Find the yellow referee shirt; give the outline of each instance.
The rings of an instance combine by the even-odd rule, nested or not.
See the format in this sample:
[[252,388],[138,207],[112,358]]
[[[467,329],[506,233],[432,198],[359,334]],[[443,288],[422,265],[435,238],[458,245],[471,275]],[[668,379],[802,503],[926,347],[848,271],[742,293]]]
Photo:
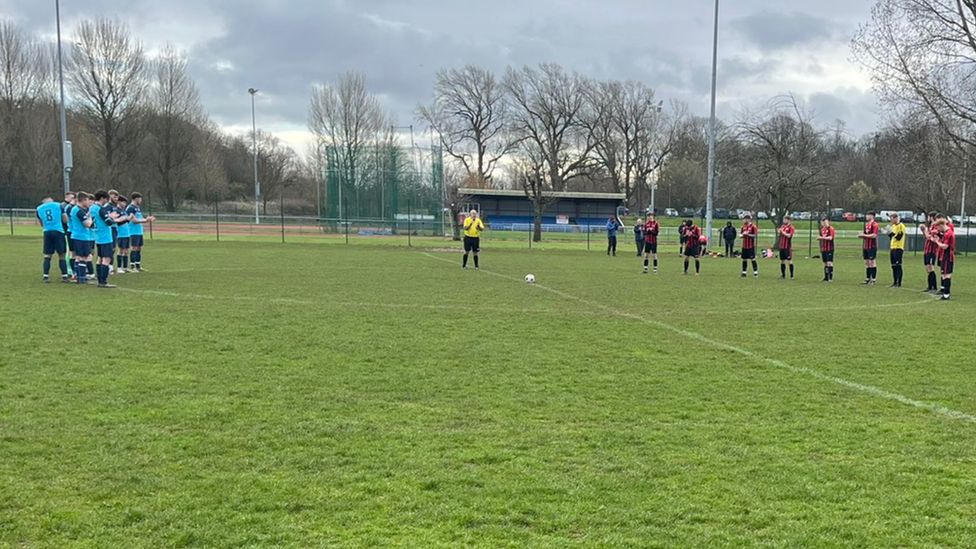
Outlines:
[[891,225],[890,233],[889,234],[891,238],[890,245],[890,250],[904,250],[906,246],[907,236],[905,225],[899,222],[899,223]]
[[465,219],[463,226],[464,228],[464,235],[468,237],[479,238],[481,233],[485,228],[483,221],[479,218],[474,218],[470,217]]

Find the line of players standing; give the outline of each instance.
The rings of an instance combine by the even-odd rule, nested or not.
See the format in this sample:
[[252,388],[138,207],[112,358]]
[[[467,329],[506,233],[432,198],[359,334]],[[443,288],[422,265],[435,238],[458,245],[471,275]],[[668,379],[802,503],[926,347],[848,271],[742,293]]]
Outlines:
[[[928,215],[926,224],[919,226],[925,241],[923,252],[924,263],[928,276],[928,286],[925,291],[940,296],[942,300],[950,300],[951,282],[956,250],[955,228],[947,216],[933,212]],[[658,236],[661,228],[652,211],[645,222],[638,221],[634,228],[635,238],[638,244],[638,255],[644,255],[643,273],[648,274],[651,260],[653,260],[653,273],[658,273]],[[684,259],[684,274],[688,274],[690,261],[694,261],[696,276],[700,273],[700,259],[707,245],[707,238],[693,220],[687,218],[679,228],[680,252]],[[880,228],[871,211],[858,237],[862,242],[862,256],[865,262],[865,285],[875,285],[877,281],[877,257]],[[893,281],[891,287],[901,287],[903,279],[903,257],[907,239],[907,229],[895,214],[885,230],[891,241],[890,252]],[[741,259],[742,265],[741,278],[747,277],[750,265],[754,276],[758,278],[757,245],[759,230],[751,216],[747,214],[739,231],[742,241]],[[795,267],[793,263],[793,239],[797,230],[788,214],[776,232],[780,263],[781,278],[795,279]],[[834,277],[834,259],[836,232],[828,218],[822,218],[818,239],[824,271],[823,282],[831,282]],[[937,286],[937,266],[941,272],[941,286]],[[612,220],[607,223],[609,233]]]
[[[113,269],[113,256],[117,262],[114,273],[139,272],[144,270],[142,266],[143,225],[156,219],[152,216],[144,217],[141,210],[142,198],[141,193],[132,193],[131,200],[113,190],[108,191],[100,190],[91,195],[85,192],[67,192],[62,203],[56,202],[48,195],[36,209],[38,222],[44,229],[43,248],[43,282],[49,282],[52,258],[56,253],[62,282],[67,283],[74,281],[80,284],[87,284],[90,276],[95,276],[99,288],[116,288],[108,281]],[[97,254],[98,264],[93,264],[93,258]]]

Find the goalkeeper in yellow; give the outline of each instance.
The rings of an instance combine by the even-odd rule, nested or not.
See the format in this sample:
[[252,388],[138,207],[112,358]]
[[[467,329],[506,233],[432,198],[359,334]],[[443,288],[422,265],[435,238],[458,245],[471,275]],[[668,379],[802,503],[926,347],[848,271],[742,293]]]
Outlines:
[[462,269],[467,269],[469,254],[473,252],[475,270],[479,270],[480,233],[485,230],[485,225],[479,217],[477,210],[471,210],[469,214],[464,221],[463,225],[464,233],[463,243],[464,247],[464,252],[462,265]]
[[906,228],[897,214],[892,214],[891,218],[891,222],[886,231],[890,239],[890,259],[893,277],[893,281],[892,288],[899,288],[902,286],[903,272],[903,257],[907,239],[906,234]]

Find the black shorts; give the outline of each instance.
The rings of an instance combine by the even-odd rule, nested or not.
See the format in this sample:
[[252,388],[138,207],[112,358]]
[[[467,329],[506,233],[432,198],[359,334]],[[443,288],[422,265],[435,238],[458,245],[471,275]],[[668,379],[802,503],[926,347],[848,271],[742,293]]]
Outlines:
[[873,248],[871,249],[864,249],[862,253],[864,260],[876,260],[877,256],[877,248]]
[[657,254],[657,247],[658,247],[656,242],[651,242],[645,241],[643,244],[643,252],[650,254]]
[[834,258],[834,252],[832,251],[825,251],[827,252],[822,251],[821,254],[821,258],[824,263],[833,262]]
[[43,234],[43,255],[52,255],[56,253],[62,255],[66,254],[66,243],[64,233],[57,231],[45,231]]
[[130,237],[121,237],[117,239],[118,248],[122,250],[128,250],[130,247]]
[[792,260],[792,251],[791,247],[786,249],[779,249],[779,257],[781,261],[788,261]]
[[80,258],[87,257],[92,255],[92,248],[95,242],[91,241],[73,239],[73,247],[75,256]]
[[747,249],[743,248],[741,252],[741,260],[754,260],[756,257],[756,252],[755,248]]
[[113,244],[110,243],[106,244],[97,244],[97,254],[99,258],[112,258],[114,254],[114,248]]
[[925,266],[936,266],[938,263],[938,258],[936,253],[926,253],[923,257],[923,262]]
[[465,253],[473,252],[476,253],[480,252],[480,237],[475,237],[465,236],[463,240],[463,244]]
[[953,274],[954,259],[945,258],[940,262],[941,271],[943,276]]
[[143,235],[130,235],[130,247],[143,247]]
[[902,266],[903,260],[904,250],[900,249],[895,249],[890,251],[890,260],[892,266]]
[[701,251],[699,246],[692,246],[690,242],[685,248],[684,255],[687,257],[696,257],[700,255]]

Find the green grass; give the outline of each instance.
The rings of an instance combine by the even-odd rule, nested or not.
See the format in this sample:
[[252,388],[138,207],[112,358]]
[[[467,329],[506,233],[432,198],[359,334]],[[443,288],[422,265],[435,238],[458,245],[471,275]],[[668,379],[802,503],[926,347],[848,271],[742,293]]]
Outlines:
[[[485,249],[483,272],[460,271],[458,255],[405,247],[155,241],[145,251],[146,274],[116,276],[120,291],[39,283],[40,241],[35,237],[4,237],[0,239],[0,349],[0,547],[598,546],[963,547],[976,545],[976,424],[951,413],[976,414],[972,319],[976,313],[976,261],[959,260],[953,303],[936,302],[915,291],[857,286],[864,272],[854,254],[839,258],[836,283],[823,286],[818,261],[800,260],[796,282],[775,279],[776,262],[763,260],[761,279],[738,279],[738,261],[705,260],[702,277],[683,277],[675,254],[664,255],[661,275],[640,276],[636,258],[574,249]],[[924,286],[920,261],[910,257],[905,281],[912,290]],[[528,271],[539,277],[536,287],[520,282]]]

